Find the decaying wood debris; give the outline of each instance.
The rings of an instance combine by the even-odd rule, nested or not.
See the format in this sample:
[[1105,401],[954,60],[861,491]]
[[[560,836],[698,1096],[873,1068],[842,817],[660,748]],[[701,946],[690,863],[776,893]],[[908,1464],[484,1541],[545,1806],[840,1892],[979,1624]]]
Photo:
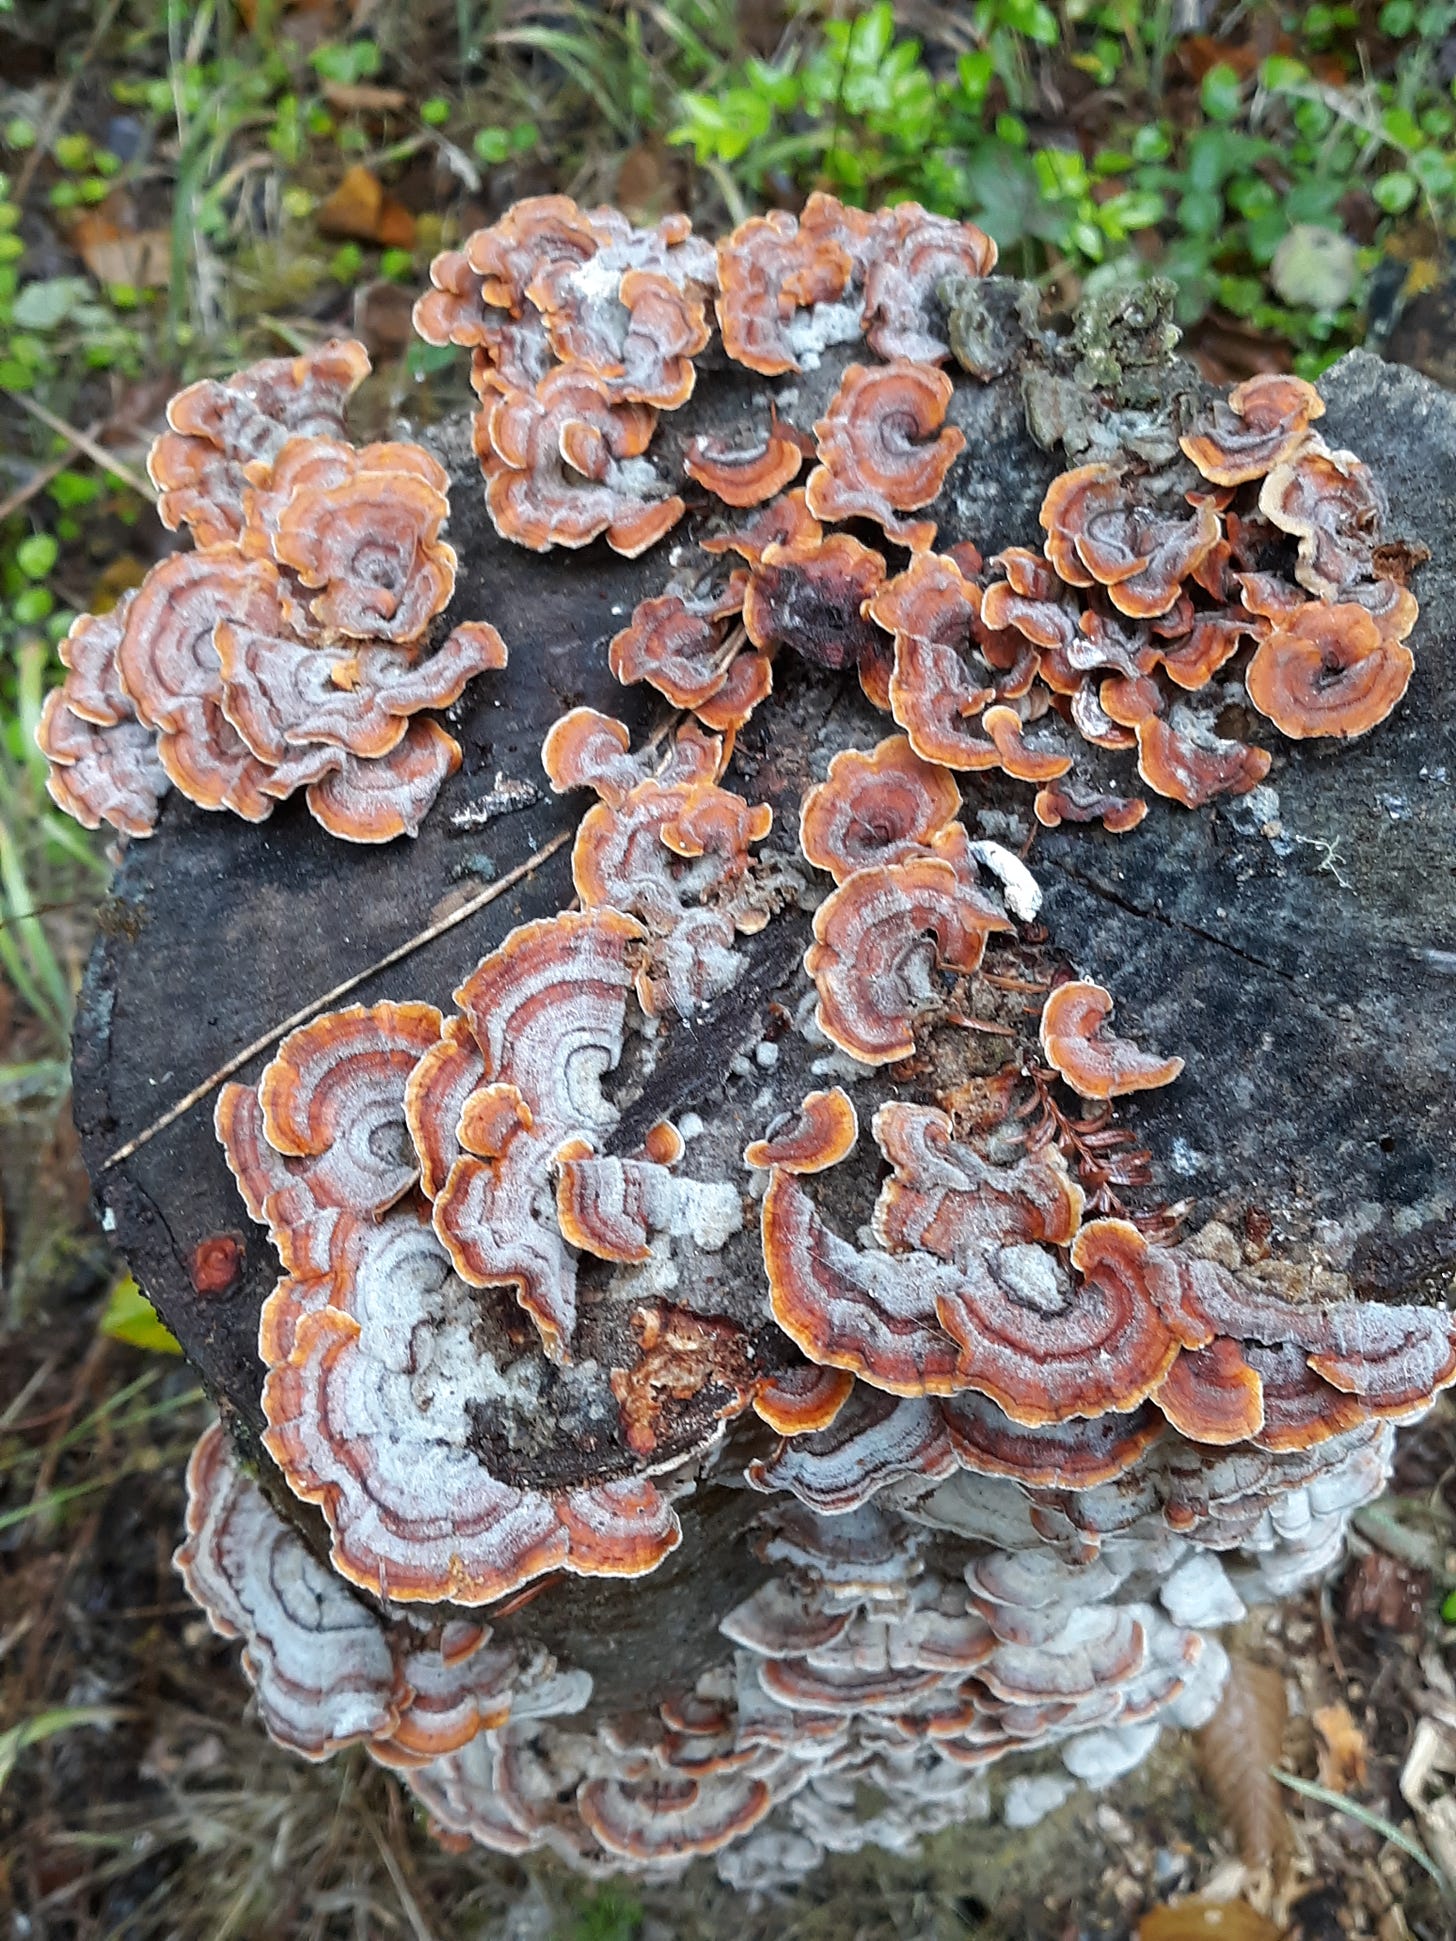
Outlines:
[[182,392],[152,459],[165,517],[193,538],[116,611],[77,623],[42,731],[58,801],[129,836],[76,1043],[77,1114],[105,1219],[219,1403],[192,1463],[183,1575],[219,1630],[237,1636],[267,1729],[310,1759],[355,1742],[403,1775],[445,1840],[554,1851],[588,1873],[679,1868],[703,1853],[745,1887],[799,1877],[825,1853],[999,1813],[1013,1826],[1136,1765],[1161,1730],[1206,1722],[1227,1670],[1217,1630],[1330,1566],[1352,1509],[1383,1488],[1395,1433],[1456,1377],[1449,1093],[1452,609],[1438,523],[1456,488],[1456,424],[1434,393],[1356,357],[1324,386],[1261,377],[1217,398],[1178,362],[1157,287],[1045,332],[980,232],[907,205],[869,215],[820,196],[708,245],[679,217],[646,230],[555,196],[523,203],[435,263],[417,329],[469,352],[474,427],[359,448],[346,433],[363,351],[343,342]]

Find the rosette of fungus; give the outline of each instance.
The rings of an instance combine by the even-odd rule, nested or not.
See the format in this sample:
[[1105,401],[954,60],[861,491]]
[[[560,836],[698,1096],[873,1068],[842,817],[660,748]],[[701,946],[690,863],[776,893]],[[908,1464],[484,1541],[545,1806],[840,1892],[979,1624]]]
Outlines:
[[[431,1152],[430,1177],[438,1180],[445,1160],[440,1102],[464,1089],[450,1074],[442,1091],[437,1044],[461,1045],[427,1006],[381,1006],[321,1018],[288,1039],[256,1088],[228,1088],[217,1121],[251,1213],[267,1222],[289,1271],[265,1305],[260,1328],[268,1447],[295,1493],[322,1504],[331,1529],[333,1566],[351,1581],[395,1599],[488,1602],[549,1569],[628,1575],[652,1568],[678,1541],[677,1521],[651,1484],[630,1479],[546,1491],[496,1477],[473,1447],[470,1402],[480,1357],[518,1360],[500,1317],[471,1321],[479,1297],[452,1270],[446,1250],[410,1198],[421,1171],[409,1134],[417,1128]],[[483,1054],[459,1114],[458,1160],[448,1168],[436,1212],[446,1225],[472,1144],[504,1148],[532,1120],[522,1092],[507,1079],[489,1086]],[[594,1117],[564,1074],[553,1102],[547,1075],[538,1069],[534,1091],[543,1128],[555,1102],[559,1121]],[[516,1003],[511,1017],[517,1078],[544,1048]],[[592,1063],[583,1043],[556,1034],[550,1059]],[[500,1246],[485,1264],[506,1281],[525,1250],[519,1240],[509,1261]],[[497,1177],[494,1211],[503,1225],[506,1211]],[[477,1260],[488,1250],[478,1228],[472,1234]],[[427,1066],[423,1088],[413,1083],[416,1066]]]
[[932,214],[912,201],[878,212],[873,220],[865,285],[865,335],[876,353],[887,360],[904,359],[917,364],[942,364],[950,357],[941,289],[946,277],[989,277],[998,255],[995,242],[975,225]]
[[[303,1293],[285,1281],[272,1299],[304,1304],[287,1332],[265,1311],[264,1328],[289,1343],[286,1357],[272,1367],[264,1387],[267,1446],[296,1494],[321,1504],[331,1527],[333,1567],[352,1581],[391,1599],[489,1603],[552,1568],[587,1574],[634,1575],[654,1568],[679,1540],[678,1521],[650,1482],[635,1479],[548,1492],[499,1480],[474,1450],[468,1404],[473,1358],[486,1350],[467,1350],[479,1297],[456,1276],[431,1229],[406,1209],[350,1234],[352,1249],[338,1260],[328,1281]],[[407,1338],[415,1343],[414,1365],[402,1365],[397,1344]],[[511,1352],[501,1331],[493,1352],[503,1363]],[[416,1384],[433,1399],[427,1409],[411,1398]],[[472,1358],[452,1369],[451,1354]]]
[[551,1351],[564,1355],[575,1323],[576,1279],[574,1260],[554,1220],[540,1209],[556,1153],[573,1136],[598,1140],[615,1122],[616,1112],[601,1093],[601,1079],[620,1057],[632,975],[629,950],[646,940],[642,927],[617,911],[607,910],[525,924],[483,962],[455,995],[481,1055],[480,1076],[457,1116],[450,1118],[454,1093],[416,1092],[411,1099],[410,1132],[434,1175],[447,1174],[432,1208],[435,1228],[462,1279],[474,1286],[511,1285]]
[[968,726],[996,696],[996,686],[987,684],[989,670],[975,659],[972,631],[980,616],[981,588],[969,580],[954,557],[925,553],[915,558],[905,572],[886,582],[867,604],[868,615],[893,635],[894,664],[886,695],[890,709],[920,758],[958,770],[997,766],[1000,756],[994,744]]
[[1256,708],[1292,739],[1331,736],[1353,738],[1366,733],[1390,714],[1405,692],[1414,670],[1414,657],[1406,646],[1385,636],[1371,614],[1359,604],[1310,601],[1275,622],[1256,649],[1245,676],[1249,697]]
[[525,293],[543,319],[556,356],[605,380],[613,396],[675,410],[691,395],[695,375],[692,360],[710,339],[705,306],[718,281],[713,247],[692,236],[690,221],[683,215],[669,215],[652,230],[633,229],[612,214],[598,212],[588,219],[601,244],[590,257],[578,260],[574,251],[544,261],[529,281]]
[[[613,787],[581,820],[573,850],[573,878],[584,908],[625,912],[641,920],[652,942],[649,955],[634,979],[640,1004],[652,1016],[668,1009],[689,1018],[735,981],[741,967],[733,951],[735,932],[761,929],[768,917],[746,894],[750,844],[763,840],[772,824],[772,810],[722,788],[696,770],[703,744],[690,735],[661,778],[642,779],[624,793]],[[555,787],[564,787],[574,770],[560,744],[548,744],[548,771]]]
[[600,380],[612,399],[675,408],[686,401],[694,385],[693,358],[709,341],[706,304],[717,280],[713,248],[693,237],[687,217],[671,214],[651,229],[637,229],[610,208],[583,211],[567,196],[542,196],[517,203],[496,223],[469,236],[461,250],[444,252],[431,263],[432,289],[414,306],[415,329],[430,344],[458,344],[472,350],[472,381],[481,396],[534,389],[555,365],[569,365]]
[[1176,707],[1168,720],[1150,711],[1136,720],[1139,774],[1156,793],[1179,801],[1189,809],[1201,808],[1221,794],[1245,794],[1260,784],[1268,773],[1272,758],[1267,750],[1218,736],[1207,721]]
[[304,355],[258,363],[226,380],[203,380],[179,392],[167,406],[168,429],[155,440],[148,458],[148,471],[159,492],[158,511],[164,525],[174,530],[186,524],[200,548],[237,542],[242,529],[247,465],[271,462],[289,438],[329,439],[343,435],[347,400],[371,368],[363,345],[350,340],[333,340]]
[[698,434],[688,443],[683,460],[684,472],[725,504],[739,508],[757,505],[772,499],[796,478],[810,444],[804,436],[781,422],[772,407],[768,426],[761,440],[735,443],[707,434]]
[[343,1745],[361,1741],[377,1761],[406,1767],[453,1752],[484,1731],[505,1725],[515,1697],[531,1688],[531,1668],[514,1650],[485,1650],[488,1631],[463,1622],[445,1626],[438,1639],[382,1620],[313,1554],[238,1466],[225,1431],[216,1423],[199,1439],[188,1468],[188,1537],[174,1559],[189,1591],[221,1636],[244,1638],[243,1662],[270,1737],[307,1758],[323,1759]]
[[1371,576],[1373,557],[1387,509],[1384,494],[1370,469],[1351,451],[1331,451],[1317,435],[1312,434],[1268,472],[1260,489],[1259,510],[1274,526],[1298,539],[1298,561],[1294,571],[1299,583],[1321,599],[1340,600],[1344,587]]
[[261,821],[300,787],[317,822],[340,838],[369,843],[415,833],[461,753],[444,729],[409,717],[454,703],[476,674],[505,666],[505,645],[486,623],[461,623],[434,653],[425,638],[453,592],[457,559],[439,535],[449,509],[447,473],[421,446],[399,443],[352,447],[341,436],[344,401],[368,366],[361,346],[338,342],[304,359],[275,361],[181,393],[157,464],[172,477],[188,454],[222,453],[217,518],[186,515],[197,531],[218,541],[161,560],[111,617],[84,616],[66,643],[72,673],[42,722],[39,742],[52,764],[52,793],[92,826],[103,817],[131,835],[150,834],[167,780],[199,806]]
[[869,754],[853,749],[843,750],[831,760],[825,781],[814,786],[804,795],[800,823],[800,844],[807,859],[842,884],[854,871],[875,864],[894,864],[936,849],[936,843],[955,822],[961,807],[960,789],[949,771],[918,756],[902,734],[885,739]]
[[539,552],[555,545],[578,547],[604,533],[613,549],[631,558],[648,549],[674,525],[685,509],[681,497],[670,496],[645,456],[655,428],[655,413],[645,405],[613,402],[604,381],[568,365],[549,371],[532,392],[510,391],[484,407],[477,421],[477,446],[487,481],[487,505],[500,535]]
[[1058,1074],[1082,1097],[1097,1100],[1170,1084],[1184,1068],[1182,1058],[1157,1059],[1130,1041],[1115,1036],[1106,1028],[1113,1011],[1113,1000],[1107,991],[1091,981],[1071,980],[1055,988],[1045,1000],[1039,1027],[1042,1050]]
[[191,800],[208,809],[230,809],[252,821],[264,820],[275,807],[274,789],[285,796],[303,780],[312,781],[337,760],[334,755],[315,750],[316,765],[303,755],[281,770],[257,759],[226,718],[222,706],[222,677],[213,631],[226,618],[273,637],[290,635],[292,603],[271,561],[246,559],[229,547],[172,555],[155,566],[131,600],[115,651],[117,672],[140,721],[157,732],[157,757],[172,782]]
[[827,343],[852,341],[859,335],[861,304],[845,301],[854,271],[854,258],[833,232],[833,223],[815,219],[827,211],[831,198],[814,198],[802,222],[782,210],[746,220],[718,245],[718,315],[724,351],[730,358],[768,376],[815,365]]
[[46,697],[36,739],[49,764],[46,786],[54,801],[87,828],[96,829],[103,820],[122,833],[141,837],[150,834],[170,781],[158,758],[151,728],[139,721],[115,665],[130,599],[127,595],[110,614],[80,616],[72,625],[58,651],[67,673],[62,685]]
[[404,739],[411,715],[452,705],[475,675],[506,666],[506,649],[497,631],[486,623],[462,623],[431,656],[362,642],[351,652],[334,653],[302,640],[260,632],[222,620],[216,625],[215,644],[222,676],[222,709],[255,756],[273,765],[286,762],[291,749],[314,743],[332,744],[366,758],[384,757]]
[[832,670],[874,661],[879,645],[874,626],[864,616],[865,607],[886,575],[883,557],[845,532],[823,536],[817,523],[809,530],[784,542],[770,541],[758,553],[744,597],[743,623],[749,639],[761,649],[784,645],[812,663]]
[[1047,533],[1046,552],[1060,577],[1070,585],[1103,585],[1117,610],[1134,618],[1151,618],[1165,613],[1177,603],[1184,581],[1210,557],[1221,536],[1220,518],[1211,499],[1192,494],[1193,513],[1185,517],[1140,503],[1115,466],[1096,464],[1074,469],[1055,480],[1044,501],[1039,518]]
[[608,664],[615,678],[625,686],[645,680],[676,707],[699,709],[721,693],[730,680],[736,657],[746,638],[736,623],[742,604],[742,577],[736,573],[722,594],[698,598],[674,591],[637,603],[628,626],[613,637],[608,649]]
[[1294,453],[1303,442],[1310,423],[1324,415],[1324,404],[1314,387],[1300,378],[1278,373],[1261,373],[1235,386],[1226,400],[1216,400],[1206,420],[1178,442],[1204,478],[1219,486],[1234,487],[1260,478]]
[[922,856],[897,864],[868,866],[853,873],[821,904],[813,920],[813,939],[803,965],[819,992],[815,1021],[828,1038],[863,1064],[884,1064],[908,1056],[913,1050],[916,1012],[938,1001],[934,972],[942,967],[966,974],[978,968],[990,933],[1011,928],[1004,913],[953,865],[938,856]]
[[906,203],[868,215],[816,191],[798,219],[780,210],[744,221],[719,247],[719,316],[724,348],[731,358],[767,375],[814,367],[829,344],[857,341],[862,332],[880,357],[937,365],[950,355],[939,288],[947,275],[988,275],[996,260],[995,244],[976,226],[933,215],[916,203]]
[[243,550],[265,549],[282,566],[292,569],[303,586],[322,590],[307,603],[316,624],[334,634],[399,644],[416,640],[449,602],[455,583],[456,554],[438,537],[449,510],[447,473],[421,446],[382,443],[357,449],[336,441],[292,441],[285,445],[267,470],[249,470],[258,488],[247,496]]
[[806,481],[807,508],[822,520],[874,519],[890,537],[916,551],[928,550],[936,537],[933,520],[900,520],[898,513],[929,505],[938,497],[952,463],[966,445],[963,433],[943,422],[954,388],[946,373],[898,358],[883,367],[847,366],[826,416],[815,424],[820,463]]
[[876,1207],[873,1231],[886,1253],[855,1252],[827,1229],[789,1173],[776,1174],[763,1208],[764,1244],[774,1311],[780,1323],[814,1358],[848,1368],[873,1385],[901,1395],[948,1394],[971,1388],[995,1401],[1012,1419],[1034,1427],[1074,1417],[1130,1412],[1158,1387],[1180,1347],[1147,1290],[1128,1279],[1067,1274],[1045,1243],[1064,1244],[1076,1234],[1083,1200],[1059,1162],[1038,1154],[997,1169],[952,1140],[943,1114],[906,1104],[882,1107],[875,1120],[875,1138],[895,1170]]

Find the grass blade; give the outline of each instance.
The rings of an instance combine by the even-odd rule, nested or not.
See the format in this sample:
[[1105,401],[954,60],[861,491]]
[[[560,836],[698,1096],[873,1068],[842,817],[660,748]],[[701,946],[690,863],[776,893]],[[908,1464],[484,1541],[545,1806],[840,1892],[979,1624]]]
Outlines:
[[1453,1895],[1453,1884],[1420,1843],[1380,1815],[1337,1792],[1271,1766],[1270,1772],[1278,1783],[1303,1796],[1325,1805],[1357,1821],[1395,1846],[1425,1870],[1447,1896]]
[[4,1788],[21,1753],[30,1746],[81,1726],[108,1726],[125,1715],[121,1707],[99,1705],[53,1708],[0,1733],[0,1792]]

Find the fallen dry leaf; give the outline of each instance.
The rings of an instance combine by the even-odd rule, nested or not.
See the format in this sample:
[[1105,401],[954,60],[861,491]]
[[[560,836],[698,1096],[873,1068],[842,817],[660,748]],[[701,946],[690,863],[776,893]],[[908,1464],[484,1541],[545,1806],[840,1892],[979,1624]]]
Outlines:
[[353,329],[356,336],[362,340],[376,364],[405,350],[413,339],[412,313],[413,293],[400,285],[383,279],[376,279],[355,288],[354,296]]
[[99,281],[108,285],[128,285],[136,289],[165,288],[170,281],[171,237],[167,229],[142,230],[109,242],[99,243],[81,251],[86,266]]
[[1142,1918],[1137,1931],[1137,1941],[1242,1941],[1280,1941],[1284,1932],[1243,1900],[1221,1901],[1195,1898],[1156,1908]]
[[673,202],[676,186],[672,177],[673,159],[658,140],[649,139],[628,150],[619,163],[615,200],[633,221],[649,225],[660,217]]
[[405,206],[387,193],[379,179],[364,164],[355,164],[348,169],[336,188],[318,208],[315,219],[320,232],[327,236],[353,239],[389,247],[412,248],[415,241],[415,218]]
[[1351,1786],[1363,1786],[1367,1776],[1367,1749],[1363,1734],[1345,1704],[1339,1703],[1314,1709],[1312,1720],[1321,1741],[1318,1751],[1318,1779],[1321,1784],[1342,1794]]
[[1359,1557],[1347,1571],[1342,1584],[1344,1613],[1349,1622],[1380,1628],[1411,1636],[1422,1629],[1431,1583],[1426,1573],[1405,1564],[1385,1552],[1376,1550]]
[[401,89],[364,83],[357,84],[326,82],[322,89],[323,96],[330,106],[342,113],[379,114],[402,111],[408,106],[409,95]]
[[1287,1710],[1283,1678],[1276,1669],[1232,1654],[1228,1680],[1217,1712],[1195,1737],[1200,1761],[1212,1794],[1235,1835],[1244,1864],[1253,1870],[1268,1867],[1288,1846],[1289,1832],[1283,1792],[1270,1770],[1280,1761]]
[[132,229],[100,209],[83,212],[67,231],[67,238],[97,282],[109,285],[129,285],[137,289],[166,287],[170,279],[171,234],[167,228]]

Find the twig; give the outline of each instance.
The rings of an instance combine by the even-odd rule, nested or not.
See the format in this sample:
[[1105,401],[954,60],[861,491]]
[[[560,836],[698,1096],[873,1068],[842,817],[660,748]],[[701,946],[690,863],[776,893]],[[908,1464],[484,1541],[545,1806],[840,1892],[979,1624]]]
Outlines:
[[1342,1685],[1349,1685],[1349,1674],[1338,1648],[1333,1625],[1332,1601],[1329,1584],[1325,1583],[1320,1589],[1319,1608],[1320,1620],[1324,1642],[1335,1672]]
[[138,494],[149,501],[155,500],[155,492],[149,480],[100,444],[90,433],[73,426],[36,400],[22,393],[13,391],[6,393],[23,409],[57,434],[68,440],[70,446],[83,452],[104,468],[119,477]]
[[1019,1035],[1014,1028],[998,1022],[983,1020],[962,1012],[948,1009],[944,1015],[949,1022],[963,1029],[1014,1039]]
[[315,1015],[379,973],[452,930],[527,877],[572,839],[574,831],[565,829],[512,870],[463,904],[460,908],[406,940],[391,952],[316,998],[250,1043],[172,1106],[142,1132],[112,1153],[101,1165],[104,1172],[132,1156],[265,1049]]
[[[76,451],[83,449],[80,444],[68,442],[67,449],[34,470],[25,484],[12,491],[0,504],[0,523],[22,508],[51,482],[68,464]],[[88,439],[94,439],[105,426],[105,419],[93,420],[84,435]]]

